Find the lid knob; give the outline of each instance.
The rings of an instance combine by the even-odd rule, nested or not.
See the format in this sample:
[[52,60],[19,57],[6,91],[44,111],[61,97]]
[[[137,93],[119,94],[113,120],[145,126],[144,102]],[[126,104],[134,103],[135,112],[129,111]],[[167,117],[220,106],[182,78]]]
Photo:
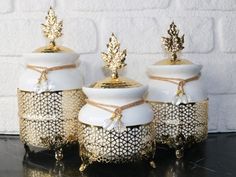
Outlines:
[[61,37],[64,34],[62,33],[63,27],[63,22],[62,20],[58,22],[57,17],[54,10],[53,10],[51,6],[46,17],[45,18],[46,20],[44,24],[42,24],[42,31],[45,37],[49,39],[49,43],[47,47],[44,48],[42,52],[49,53],[53,52],[57,52],[60,51],[60,48],[56,46],[56,42],[55,42],[57,38]]
[[125,48],[125,50],[120,50],[120,44],[116,36],[112,33],[111,37],[109,38],[109,42],[107,45],[107,49],[108,49],[107,53],[103,52],[102,51],[101,56],[103,60],[105,63],[105,67],[109,69],[111,71],[111,75],[112,79],[116,79],[119,77],[118,73],[118,69],[121,69],[126,66],[126,65],[125,61],[127,53]]
[[50,7],[46,17],[45,18],[46,20],[44,24],[40,24],[42,25],[42,31],[44,36],[49,40],[49,44],[46,44],[48,45],[36,49],[34,52],[39,53],[70,53],[74,51],[72,49],[62,46],[60,46],[56,45],[56,39],[60,38],[63,34],[62,32],[63,28],[63,21],[58,21],[56,14],[52,7]]
[[178,60],[179,62],[178,56],[177,58],[177,53],[184,49],[184,45],[183,47],[184,41],[184,36],[183,34],[180,38],[179,33],[179,29],[178,31],[177,27],[173,21],[170,26],[170,27],[167,32],[169,35],[169,37],[162,37],[161,40],[164,47],[167,52],[171,54],[171,61],[174,65]]
[[109,69],[111,72],[111,77],[106,78],[91,85],[90,87],[95,88],[130,88],[143,86],[141,84],[135,81],[124,77],[120,77],[118,73],[118,70],[123,68],[127,65],[125,62],[126,57],[127,53],[126,49],[122,50],[120,50],[120,44],[116,36],[112,33],[111,37],[109,38],[109,42],[107,45],[107,53],[103,52],[101,53],[101,57],[103,60],[105,64],[105,67]]

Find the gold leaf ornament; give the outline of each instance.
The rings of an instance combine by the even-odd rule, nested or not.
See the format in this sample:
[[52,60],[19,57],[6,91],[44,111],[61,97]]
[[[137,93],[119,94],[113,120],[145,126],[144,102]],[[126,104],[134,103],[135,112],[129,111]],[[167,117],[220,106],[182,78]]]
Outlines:
[[170,27],[167,32],[169,36],[169,37],[161,37],[162,43],[166,51],[171,54],[171,61],[174,63],[178,61],[177,58],[177,53],[184,49],[184,45],[183,47],[184,41],[184,36],[183,34],[180,38],[179,33],[179,29],[178,31],[177,27],[173,21],[170,26]]
[[126,66],[125,60],[126,58],[127,53],[126,49],[124,50],[120,50],[120,44],[116,36],[112,33],[111,37],[109,38],[109,42],[107,45],[108,52],[107,53],[103,52],[102,51],[101,56],[103,60],[105,63],[105,67],[109,69],[110,70],[112,74],[111,76],[113,79],[117,79],[119,77],[118,74],[118,69],[121,69]]
[[59,21],[58,23],[57,17],[54,10],[50,7],[48,14],[45,18],[46,20],[45,24],[42,24],[42,29],[44,36],[50,40],[49,47],[48,45],[48,50],[54,50],[58,49],[59,51],[59,48],[56,48],[56,45],[55,40],[63,35],[62,31],[63,29],[63,21]]

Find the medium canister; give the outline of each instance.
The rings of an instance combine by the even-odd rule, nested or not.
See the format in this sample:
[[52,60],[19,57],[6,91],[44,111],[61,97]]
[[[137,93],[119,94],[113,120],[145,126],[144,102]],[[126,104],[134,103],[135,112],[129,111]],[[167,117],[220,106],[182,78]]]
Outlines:
[[145,159],[150,161],[150,164],[154,167],[153,157],[155,150],[155,144],[154,139],[155,133],[153,123],[153,112],[150,105],[146,103],[143,98],[147,90],[147,87],[137,82],[127,78],[119,77],[118,70],[124,67],[125,65],[126,50],[120,51],[120,45],[113,33],[108,44],[108,53],[102,53],[102,57],[105,63],[107,68],[111,70],[111,76],[101,81],[96,82],[88,87],[83,87],[84,92],[88,98],[86,101],[87,103],[81,110],[79,114],[79,135],[80,153],[83,163],[80,168],[81,172],[90,164],[94,162],[109,163],[127,163]]

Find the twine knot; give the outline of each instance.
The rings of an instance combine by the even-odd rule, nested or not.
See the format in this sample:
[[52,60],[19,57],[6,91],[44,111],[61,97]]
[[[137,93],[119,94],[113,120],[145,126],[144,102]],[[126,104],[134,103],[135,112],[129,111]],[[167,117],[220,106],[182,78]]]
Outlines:
[[190,99],[188,95],[186,95],[184,88],[185,84],[192,81],[199,79],[200,75],[195,75],[197,76],[194,76],[190,78],[186,79],[176,78],[170,78],[155,76],[148,76],[152,79],[157,80],[164,81],[178,85],[177,86],[177,90],[175,95],[172,101],[172,104],[177,105],[178,105],[182,103],[186,104],[188,103]]
[[41,74],[39,78],[37,83],[40,84],[43,82],[47,81],[48,79],[47,75],[48,73],[48,69],[47,68],[43,70],[42,69]]
[[[144,100],[141,100],[137,101],[121,106],[112,105],[108,104],[99,103],[94,101],[88,100],[86,100],[87,103],[91,105],[106,111],[111,113],[111,117],[108,119],[104,121],[103,128],[110,131],[111,130],[113,129],[118,132],[122,132],[126,130],[126,127],[123,121],[122,120],[122,114],[123,110],[136,106],[140,105],[144,103]],[[114,109],[109,109],[112,108]]]
[[40,73],[40,77],[38,78],[37,83],[35,87],[35,91],[38,93],[40,93],[46,91],[51,91],[54,86],[53,85],[48,83],[48,73],[52,71],[61,70],[65,69],[76,68],[76,65],[74,64],[70,64],[68,65],[56,66],[48,68],[48,67],[37,66],[33,65],[27,65],[27,69],[28,68],[37,72]]

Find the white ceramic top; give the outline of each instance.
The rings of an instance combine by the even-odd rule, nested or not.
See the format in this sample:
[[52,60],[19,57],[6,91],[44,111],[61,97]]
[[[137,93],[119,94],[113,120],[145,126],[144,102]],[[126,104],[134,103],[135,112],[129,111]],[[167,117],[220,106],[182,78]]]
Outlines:
[[65,53],[29,53],[23,54],[23,58],[25,59],[25,63],[35,65],[43,66],[47,67],[51,67],[61,65],[65,65],[75,63],[77,59],[78,61],[79,55],[76,53],[72,52],[69,52]]
[[190,77],[192,77],[196,75],[200,74],[201,68],[202,70],[202,65],[192,64],[188,65],[152,65],[148,67],[148,75],[154,75],[164,77],[173,77],[186,79]]
[[[199,75],[202,68],[202,65],[192,64],[188,64],[184,65],[152,65],[148,67],[147,75],[152,76],[156,76],[168,78],[177,78],[186,79]],[[171,102],[177,90],[177,85],[164,81],[150,79],[149,82],[149,93],[147,97],[147,100],[154,101],[167,102]],[[200,77],[198,80],[190,81],[192,82],[187,82],[184,87],[185,93],[189,96],[190,100],[188,101],[193,102],[204,100],[207,99],[207,95],[203,84]]]
[[[88,99],[100,103],[121,106],[143,99],[144,94],[147,90],[147,86],[140,86],[142,87],[128,88],[115,88],[109,89],[95,88],[83,87],[83,91],[88,97]],[[122,122],[124,122],[126,126],[138,125],[150,123],[153,118],[153,112],[150,106],[146,103],[140,105],[129,108],[130,109],[123,110],[122,115]],[[84,123],[97,126],[103,126],[104,121],[111,118],[111,113],[96,107],[89,104],[86,104],[81,110],[79,114],[79,120]]]
[[[30,65],[34,65],[38,66],[47,67],[61,66],[71,64],[75,64],[75,63],[79,56],[78,54],[72,52],[70,53],[32,53],[24,54],[23,57],[25,59],[25,63]],[[81,88],[83,84],[83,79],[81,74],[77,66],[76,68],[66,69],[54,71],[52,71],[47,74],[48,80],[55,87],[50,91],[67,90]],[[27,91],[34,91],[35,89],[35,84],[37,83],[39,76],[40,78],[40,73],[30,69],[26,67],[25,70],[21,76],[19,80],[19,89]]]

